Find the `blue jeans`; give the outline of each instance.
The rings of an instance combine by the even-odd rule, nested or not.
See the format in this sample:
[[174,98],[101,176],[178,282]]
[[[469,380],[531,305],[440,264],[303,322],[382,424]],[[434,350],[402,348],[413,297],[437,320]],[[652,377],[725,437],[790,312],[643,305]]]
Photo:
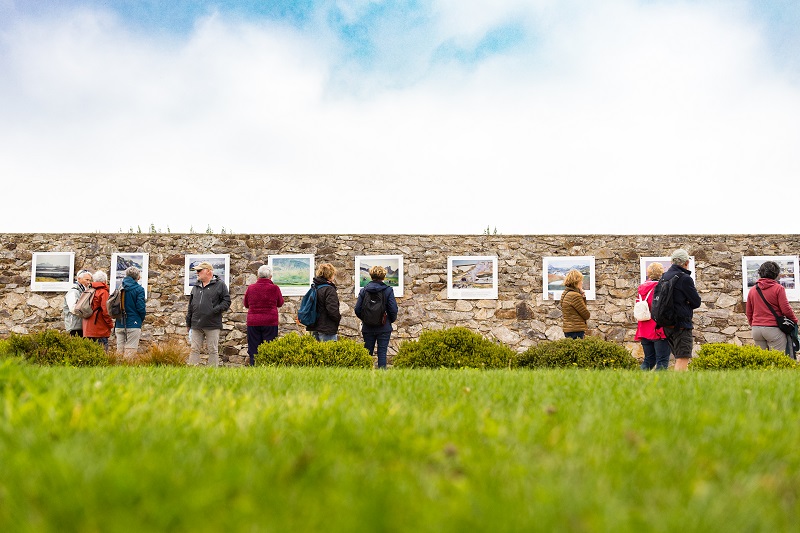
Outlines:
[[644,359],[641,365],[641,370],[651,370],[655,367],[656,370],[667,370],[669,365],[670,353],[669,342],[665,339],[652,340],[646,339],[640,339],[641,344],[644,352]]
[[577,332],[564,332],[565,338],[579,339],[583,339],[585,336],[585,331],[579,331]]
[[387,365],[387,354],[391,331],[374,333],[368,332],[362,332],[364,340],[364,345],[371,355],[373,355],[376,342],[377,342],[378,369],[385,369]]
[[333,335],[321,333],[314,331],[312,333],[314,337],[318,341],[338,341],[338,334],[331,334]]

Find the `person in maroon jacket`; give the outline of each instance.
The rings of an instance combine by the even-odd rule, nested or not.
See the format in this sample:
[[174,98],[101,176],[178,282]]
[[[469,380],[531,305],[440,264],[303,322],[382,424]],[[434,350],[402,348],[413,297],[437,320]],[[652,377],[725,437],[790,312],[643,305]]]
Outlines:
[[283,305],[284,301],[280,288],[272,282],[272,268],[264,264],[257,271],[257,282],[248,286],[245,293],[243,303],[244,307],[248,309],[247,320],[247,333],[249,362],[250,366],[254,366],[254,357],[260,344],[271,341],[277,337],[279,320],[278,309]]
[[[780,274],[780,267],[775,261],[766,261],[758,269],[759,278],[756,284],[748,292],[746,307],[746,316],[751,327],[754,341],[760,348],[782,351],[794,358],[794,352],[790,336],[781,331],[777,324],[775,316],[768,306],[779,316],[787,316],[797,324],[797,319],[788,302],[785,289],[777,280]],[[759,288],[763,297],[759,293]]]

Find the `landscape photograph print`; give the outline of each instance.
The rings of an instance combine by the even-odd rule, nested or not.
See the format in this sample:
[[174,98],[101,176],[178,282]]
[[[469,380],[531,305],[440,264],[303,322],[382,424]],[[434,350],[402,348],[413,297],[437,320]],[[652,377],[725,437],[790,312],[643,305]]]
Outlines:
[[141,274],[138,282],[144,289],[146,298],[148,289],[148,270],[149,254],[145,253],[113,253],[111,257],[111,274],[109,278],[110,286],[110,291],[113,292],[126,276],[125,271],[132,266],[138,268]]
[[564,287],[564,280],[568,272],[573,269],[579,270],[583,277],[583,288],[587,300],[594,300],[596,296],[595,287],[595,256],[545,256],[543,260],[543,299],[560,300]]
[[313,280],[314,270],[315,267],[313,254],[289,254],[285,255],[268,255],[268,266],[272,267],[273,275],[272,282],[279,287],[283,296],[303,296],[308,290]]
[[382,266],[386,269],[387,273],[384,283],[393,288],[395,297],[403,297],[403,255],[367,255],[367,256],[355,256],[355,294],[357,296],[361,288],[365,287],[371,280],[369,273],[369,269],[374,266],[378,265]]
[[[653,256],[651,257],[640,257],[640,284],[645,282],[647,269],[651,264],[656,262],[661,264],[665,272],[672,266],[671,256]],[[695,260],[694,256],[690,256],[688,268],[691,272],[691,277],[696,283]]]
[[32,256],[31,277],[31,291],[48,292],[55,292],[66,291],[72,287],[74,279],[74,252],[34,252]]
[[498,273],[496,256],[449,256],[448,260],[447,299],[498,299]]
[[184,294],[187,295],[191,294],[192,287],[197,284],[197,272],[194,270],[195,266],[202,262],[207,262],[212,265],[214,274],[224,281],[230,291],[230,281],[229,277],[230,263],[230,258],[229,254],[186,254],[185,259],[184,286]]
[[788,301],[800,301],[800,284],[798,284],[798,256],[742,256],[743,296],[743,301],[747,301],[748,292],[756,283],[759,278],[758,274],[758,270],[763,263],[767,261],[774,261],[780,266],[780,273],[777,281],[785,288]]

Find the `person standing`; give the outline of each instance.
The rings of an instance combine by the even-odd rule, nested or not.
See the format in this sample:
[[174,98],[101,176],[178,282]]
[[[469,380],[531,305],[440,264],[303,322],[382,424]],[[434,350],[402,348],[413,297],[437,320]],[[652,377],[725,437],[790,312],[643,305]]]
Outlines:
[[92,301],[92,308],[93,312],[90,317],[82,319],[82,324],[83,336],[101,344],[108,350],[108,342],[114,322],[108,313],[107,306],[107,302],[109,295],[108,279],[106,274],[101,271],[97,271],[92,276],[92,282],[90,285],[95,291]]
[[[638,321],[635,339],[640,341],[644,354],[644,358],[641,366],[641,370],[667,370],[669,366],[670,348],[662,327],[658,328],[655,321],[651,318],[650,320]],[[663,266],[657,262],[649,264],[647,271],[647,280],[639,286],[637,294],[639,299],[647,302],[648,307],[652,307],[653,296],[655,288],[664,272]]]
[[90,271],[86,270],[80,270],[76,276],[76,281],[72,288],[69,289],[65,295],[65,302],[62,311],[62,315],[65,325],[65,329],[69,335],[83,337],[83,323],[82,318],[74,313],[75,306],[80,296],[86,288],[90,286],[92,282],[92,275]]
[[220,278],[213,273],[213,266],[207,262],[201,262],[194,269],[197,273],[197,282],[191,291],[186,318],[186,322],[190,335],[190,352],[188,364],[194,366],[199,365],[201,352],[205,343],[208,357],[208,366],[215,367],[219,366],[218,345],[222,324],[222,314],[230,308],[231,302],[228,288]]
[[[369,269],[371,280],[367,285],[360,290],[355,309],[356,316],[362,320],[362,332],[365,347],[372,356],[377,342],[378,369],[385,369],[387,364],[387,352],[392,329],[392,324],[397,318],[398,308],[393,289],[383,282],[388,271],[382,266],[376,265]],[[364,318],[362,313],[365,299],[371,297],[381,299],[385,310],[383,319],[380,324],[368,324],[363,322]]]
[[124,315],[116,320],[115,327],[117,351],[123,354],[124,360],[131,360],[135,358],[140,340],[142,326],[146,313],[145,290],[138,282],[142,273],[136,266],[127,267],[125,272],[126,276],[122,281]]
[[273,269],[267,265],[262,265],[257,272],[258,279],[255,284],[248,285],[243,300],[243,306],[248,309],[247,318],[247,334],[249,365],[254,367],[254,358],[259,346],[264,342],[269,342],[277,337],[279,322],[278,308],[285,303],[279,287],[272,282]]
[[341,319],[337,289],[334,281],[336,270],[331,263],[322,263],[317,268],[313,283],[317,288],[317,303],[318,319],[313,325],[307,326],[307,330],[311,332],[318,341],[336,341],[338,337],[338,329]]
[[751,287],[748,293],[746,307],[746,316],[751,327],[754,341],[760,348],[783,351],[791,357],[795,356],[790,336],[782,331],[777,325],[776,315],[788,317],[797,324],[797,318],[788,302],[785,289],[777,280],[780,275],[780,267],[775,261],[766,261],[758,269],[759,278],[755,286]]
[[665,326],[663,330],[675,359],[674,371],[684,371],[688,369],[688,365],[692,356],[693,346],[693,310],[699,307],[702,302],[688,268],[690,258],[688,252],[683,249],[676,249],[671,256],[672,264],[668,270],[661,276],[660,282],[665,282],[676,276],[679,276],[674,285],[672,298],[678,320],[676,325],[672,327]]
[[583,275],[576,269],[572,269],[566,275],[564,281],[565,288],[561,296],[561,301],[563,320],[563,324],[562,328],[566,338],[580,339],[584,338],[587,327],[587,321],[590,317],[590,312],[586,305],[586,297],[583,288]]

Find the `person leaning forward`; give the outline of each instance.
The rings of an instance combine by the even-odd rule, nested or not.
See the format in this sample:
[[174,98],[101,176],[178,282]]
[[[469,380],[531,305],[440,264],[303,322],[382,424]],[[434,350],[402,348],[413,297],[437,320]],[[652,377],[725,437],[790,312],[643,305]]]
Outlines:
[[701,306],[701,298],[696,289],[688,267],[690,258],[688,252],[682,248],[674,251],[671,257],[672,264],[661,278],[660,282],[667,281],[673,277],[680,276],[674,285],[673,302],[678,319],[676,326],[662,328],[675,359],[674,371],[682,371],[687,370],[693,349],[693,339],[692,335],[693,327],[693,310]]
[[213,273],[213,266],[207,262],[202,262],[193,268],[197,273],[198,282],[192,289],[190,296],[186,318],[186,322],[190,335],[190,352],[188,364],[193,366],[200,365],[200,355],[204,342],[207,348],[208,360],[208,366],[215,367],[219,365],[218,346],[219,338],[222,327],[222,313],[230,309],[231,301],[228,289],[224,282]]

